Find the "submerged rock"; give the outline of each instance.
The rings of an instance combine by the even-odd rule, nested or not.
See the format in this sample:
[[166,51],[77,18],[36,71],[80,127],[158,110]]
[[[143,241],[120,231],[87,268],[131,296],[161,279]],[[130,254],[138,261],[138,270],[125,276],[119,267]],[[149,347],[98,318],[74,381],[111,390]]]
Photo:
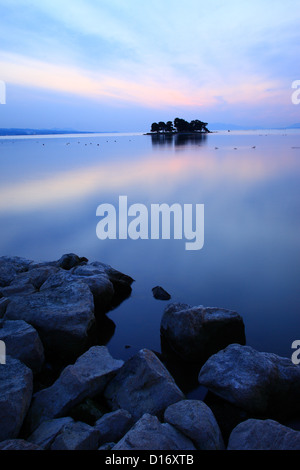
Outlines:
[[33,388],[33,380],[32,371],[26,366],[18,360],[7,356],[5,365],[0,365],[0,441],[17,438],[27,412],[31,401]]
[[291,429],[273,420],[266,420],[250,419],[239,424],[231,433],[227,449],[230,450],[300,450],[300,432]]
[[77,360],[74,365],[67,366],[53,385],[36,393],[34,396],[26,421],[29,432],[33,432],[43,421],[64,416],[76,405],[80,403],[87,397],[92,398],[101,393],[109,380],[113,377],[123,364],[123,361],[113,359],[105,346],[94,346],[81,356]]
[[152,288],[153,295],[155,299],[162,300],[170,300],[171,298],[170,294],[161,287],[159,286],[155,286],[157,287]]
[[156,416],[152,416],[146,412],[139,420],[111,450],[178,450],[182,451],[187,450],[196,450],[192,442],[185,436],[178,431],[171,425],[167,423],[161,423]]
[[127,410],[133,417],[136,422],[144,413],[149,413],[153,415],[162,416],[163,412],[167,406],[184,398],[183,394],[176,384],[173,378],[164,366],[153,352],[147,349],[143,349],[128,360],[109,383],[105,390],[104,394],[113,410],[120,408]]
[[192,307],[188,305],[179,303],[172,303],[165,310],[162,318],[160,327],[162,338],[167,341],[170,346],[182,359],[192,362],[204,362],[208,357],[232,343],[238,343],[245,344],[245,330],[242,317],[237,313],[232,311],[220,308],[203,307],[203,306]]
[[199,383],[217,395],[237,406],[249,412],[271,417],[287,417],[295,415],[300,411],[300,367],[293,364],[289,358],[284,358],[271,353],[259,352],[248,346],[233,344],[225,349],[210,357],[200,370],[199,377]]

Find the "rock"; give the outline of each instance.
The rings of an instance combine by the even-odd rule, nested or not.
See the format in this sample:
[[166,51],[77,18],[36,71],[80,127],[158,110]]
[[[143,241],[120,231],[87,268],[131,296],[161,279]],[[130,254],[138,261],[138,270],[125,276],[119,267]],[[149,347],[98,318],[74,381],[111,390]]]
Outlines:
[[162,300],[170,300],[171,298],[170,294],[163,289],[163,288],[159,286],[155,286],[157,287],[152,288],[153,295],[155,299]]
[[10,284],[18,273],[28,271],[29,267],[33,262],[24,258],[18,257],[14,257],[2,256],[0,259],[0,287],[4,287],[10,285]]
[[73,282],[66,281],[56,288],[43,289],[33,294],[13,297],[7,307],[4,317],[5,320],[23,320],[32,325],[38,332],[46,351],[57,356],[64,355],[74,356],[82,353],[86,346],[88,339],[88,333],[95,320],[94,315],[94,306],[93,297],[88,286],[81,281]]
[[44,360],[44,351],[42,343],[37,332],[33,327],[22,320],[16,320],[14,321],[4,321],[0,322],[0,340],[4,341],[6,345],[6,353],[14,358],[18,359],[31,369],[35,374],[41,370]]
[[187,361],[196,362],[204,362],[208,357],[232,343],[238,343],[245,344],[245,337],[244,324],[241,316],[237,313],[226,309],[205,307],[202,306],[192,307],[186,304],[174,303],[166,307],[163,315],[160,328],[162,337],[181,358]]
[[127,411],[123,409],[120,409],[110,413],[107,413],[95,423],[95,427],[99,432],[99,440],[98,445],[100,445],[111,442],[118,442],[130,428],[132,426],[133,422],[131,414]]
[[20,451],[29,450],[29,451],[36,450],[43,450],[42,448],[36,445],[26,441],[22,439],[9,439],[11,440],[6,440],[2,442],[0,442],[0,450],[6,450],[13,451],[22,450]]
[[224,444],[219,426],[211,410],[203,401],[197,400],[184,400],[171,405],[165,410],[164,417],[164,421],[174,426],[179,431],[189,438],[199,450],[224,450]]
[[140,419],[116,445],[111,450],[177,450],[183,451],[186,450],[196,450],[192,442],[186,437],[169,424],[167,423],[161,424],[157,417],[156,417],[146,413]]
[[79,256],[73,253],[69,253],[71,254],[65,254],[57,261],[57,265],[61,268],[66,270],[70,270],[72,268],[81,264],[84,264],[89,261],[84,257],[79,257]]
[[68,424],[64,428],[58,435],[51,446],[51,450],[98,450],[98,440],[99,432],[94,428],[85,423],[79,422],[80,421]]
[[239,424],[231,433],[227,449],[230,450],[300,450],[300,432],[291,429],[272,420],[266,420],[250,419]]
[[43,421],[64,416],[76,405],[80,403],[86,398],[92,398],[102,392],[107,383],[123,365],[123,361],[113,359],[105,346],[94,346],[81,356],[77,360],[74,365],[67,366],[52,386],[40,391],[34,395],[27,419],[27,426],[32,433]]
[[34,433],[27,438],[27,441],[40,447],[46,450],[50,448],[55,439],[59,433],[63,431],[64,427],[69,424],[74,422],[72,418],[68,417],[61,418],[50,420],[42,422],[40,426],[36,429]]
[[7,356],[5,365],[0,365],[0,441],[17,438],[30,404],[32,396],[33,384],[33,380],[32,371],[26,366],[18,360]]
[[133,417],[135,422],[145,413],[149,413],[154,415],[161,416],[165,408],[171,404],[183,399],[184,395],[175,383],[175,381],[164,366],[153,352],[147,349],[142,349],[135,355],[128,360],[118,372],[116,376],[112,379],[105,390],[104,394],[111,406],[113,410],[120,408],[127,410]]
[[243,346],[236,344],[232,344],[225,349],[210,357],[200,370],[199,377],[199,383],[217,395],[237,406],[249,412],[268,417],[285,417],[292,416],[298,413],[300,409],[300,368],[292,363],[291,359],[280,357],[271,353],[259,352],[248,346]]

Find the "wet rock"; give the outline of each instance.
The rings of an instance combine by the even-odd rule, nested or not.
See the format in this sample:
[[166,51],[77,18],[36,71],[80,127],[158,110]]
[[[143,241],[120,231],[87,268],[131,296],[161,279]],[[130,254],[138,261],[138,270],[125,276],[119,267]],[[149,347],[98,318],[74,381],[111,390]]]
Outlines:
[[11,356],[18,359],[31,369],[35,374],[41,370],[44,360],[44,348],[37,332],[32,326],[22,320],[16,320],[14,321],[0,321],[0,340],[4,341],[6,345],[6,353]]
[[300,432],[291,429],[272,420],[266,420],[250,419],[239,424],[231,433],[227,449],[230,450],[300,450]]
[[66,367],[53,385],[35,394],[26,420],[28,429],[33,432],[43,421],[64,416],[76,405],[80,403],[86,398],[92,398],[102,392],[110,379],[115,375],[118,370],[123,365],[123,361],[113,359],[105,346],[94,346],[76,360],[75,364]]
[[0,441],[17,438],[27,412],[29,407],[32,396],[33,384],[33,380],[32,371],[26,366],[18,360],[7,356],[5,365],[0,365]]
[[98,440],[99,432],[94,428],[85,423],[79,421],[73,423],[67,424],[63,429],[58,435],[51,446],[51,450],[98,450]]
[[133,417],[136,422],[144,413],[149,413],[154,415],[161,416],[166,407],[184,398],[183,394],[168,371],[153,352],[147,349],[143,349],[128,360],[118,372],[116,376],[112,379],[105,390],[104,394],[111,406],[113,410],[120,408],[127,410]]
[[152,416],[146,412],[140,419],[116,445],[114,446],[112,450],[182,450],[180,451],[189,450],[196,450],[192,442],[168,423],[161,423],[156,416]]
[[216,420],[211,410],[203,401],[197,400],[184,400],[169,406],[165,411],[164,416],[164,420],[175,427],[179,431],[189,438],[199,450],[224,450],[224,444],[220,429]]
[[125,435],[132,425],[133,421],[131,414],[127,410],[120,409],[106,414],[95,423],[95,427],[99,432],[99,440],[98,444],[99,446],[106,443],[113,442],[117,442]]
[[202,362],[210,356],[230,344],[235,343],[245,344],[245,330],[242,317],[237,313],[226,309],[206,307],[200,306],[192,307],[188,305],[179,303],[172,303],[165,310],[161,322],[161,335],[169,344],[174,351],[182,358],[187,361],[196,362]]
[[236,344],[232,344],[225,349],[210,357],[200,370],[199,377],[199,383],[217,395],[237,406],[249,412],[268,417],[286,417],[296,415],[300,410],[300,368],[292,363],[291,359],[281,357],[271,353],[259,352],[248,346],[243,346]]
[[159,286],[155,286],[157,287],[152,288],[152,292],[155,299],[162,300],[170,300],[171,298],[170,294],[163,289],[163,288]]
[[34,433],[27,438],[27,441],[40,447],[46,450],[50,448],[55,439],[59,433],[63,431],[64,427],[69,424],[74,422],[72,418],[68,417],[62,417],[64,418],[59,418],[51,420],[45,421],[36,429]]

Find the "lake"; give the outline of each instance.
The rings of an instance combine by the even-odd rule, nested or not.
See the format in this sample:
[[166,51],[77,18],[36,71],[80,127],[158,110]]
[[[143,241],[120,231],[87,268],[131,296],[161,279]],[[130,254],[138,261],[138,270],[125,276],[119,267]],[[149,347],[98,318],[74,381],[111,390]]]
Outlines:
[[[116,324],[107,345],[112,355],[125,360],[141,348],[148,348],[160,352],[160,321],[167,302],[153,299],[152,288],[158,285],[170,293],[173,301],[196,305],[227,308],[238,312],[244,319],[247,344],[261,351],[273,352],[291,358],[291,343],[300,337],[299,307],[300,297],[300,130],[219,132],[197,137],[175,136],[170,138],[144,135],[140,133],[0,138],[0,225],[0,255],[15,255],[39,261],[52,261],[70,252],[106,263],[134,278],[132,295],[107,316]],[[204,246],[201,250],[187,251],[184,239],[101,240],[95,235],[98,218],[95,211],[100,204],[108,203],[117,206],[121,195],[128,197],[128,204],[140,203],[150,208],[151,204],[204,204]]]

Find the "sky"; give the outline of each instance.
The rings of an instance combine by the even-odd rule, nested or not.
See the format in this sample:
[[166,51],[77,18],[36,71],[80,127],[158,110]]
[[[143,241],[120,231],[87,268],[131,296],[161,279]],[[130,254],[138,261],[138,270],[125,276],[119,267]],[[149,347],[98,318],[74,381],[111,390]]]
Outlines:
[[300,122],[300,106],[292,103],[292,83],[300,78],[299,60],[300,54],[300,9],[298,0],[213,0],[209,2],[201,0],[141,0],[0,0],[0,81],[6,90],[5,103],[0,105],[0,127],[62,129],[107,132],[142,132],[150,130],[151,122],[166,121],[179,117],[187,120],[198,119],[210,123],[231,123],[243,126],[283,127]]

